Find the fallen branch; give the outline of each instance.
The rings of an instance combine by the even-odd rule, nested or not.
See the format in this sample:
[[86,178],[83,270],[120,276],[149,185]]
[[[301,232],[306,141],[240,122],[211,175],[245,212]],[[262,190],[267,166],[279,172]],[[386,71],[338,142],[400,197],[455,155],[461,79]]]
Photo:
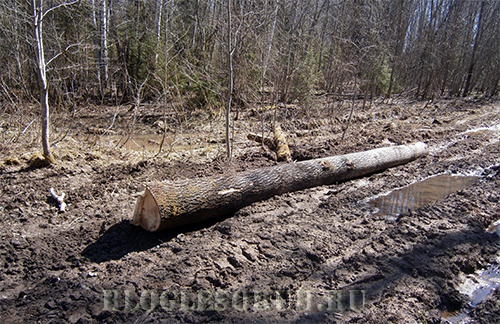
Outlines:
[[406,146],[397,146],[375,149],[368,151],[280,165],[229,175],[171,182],[155,182],[147,184],[144,191],[139,194],[134,213],[132,223],[150,231],[154,231],[197,222],[233,213],[239,209],[254,202],[267,199],[276,195],[322,185],[329,185],[379,171],[414,160],[427,154],[427,149],[425,143],[418,143]]
[[273,151],[275,151],[276,147],[275,141],[271,139],[258,134],[251,133],[247,135],[247,137],[248,139],[259,143],[263,143],[266,146]]
[[57,195],[54,189],[50,187],[49,191],[52,196],[58,203],[60,212],[65,212],[66,204],[64,201],[65,193],[63,192],[62,191],[61,195]]
[[274,134],[273,139],[268,138],[258,134],[251,133],[247,135],[248,140],[249,139],[263,144],[276,153],[276,161],[282,161],[291,162],[292,160],[291,153],[287,143],[285,134],[279,125],[275,123],[274,130]]
[[277,161],[282,161],[291,162],[292,160],[291,153],[287,143],[285,134],[282,130],[280,126],[277,124],[275,124],[274,129],[274,142],[276,145],[276,149]]

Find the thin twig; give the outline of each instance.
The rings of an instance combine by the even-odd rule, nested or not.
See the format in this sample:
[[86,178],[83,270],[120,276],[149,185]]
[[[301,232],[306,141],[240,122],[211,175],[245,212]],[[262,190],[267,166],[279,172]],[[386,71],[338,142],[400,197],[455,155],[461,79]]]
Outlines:
[[20,132],[16,138],[11,141],[11,143],[16,143],[19,139],[27,130],[33,123],[36,119],[36,118],[34,119]]
[[52,145],[54,146],[61,142],[66,138],[70,131],[70,129],[68,129],[64,135],[59,139],[53,142]]
[[80,1],[81,0],[74,0],[74,1],[63,3],[50,8],[43,13],[41,17],[41,20],[43,20],[47,14],[54,10],[64,6],[64,7],[69,6],[76,3]]
[[100,136],[101,137],[107,134],[107,132],[109,132],[114,125],[116,118],[116,117],[119,112],[119,106],[117,105],[115,113],[113,116],[112,121],[110,125]]
[[159,144],[159,149],[157,153],[154,157],[157,157],[160,153],[161,155],[163,145],[165,140],[167,127],[166,128],[166,124],[167,126],[166,113],[164,109],[163,117],[164,121],[163,134],[160,145]]

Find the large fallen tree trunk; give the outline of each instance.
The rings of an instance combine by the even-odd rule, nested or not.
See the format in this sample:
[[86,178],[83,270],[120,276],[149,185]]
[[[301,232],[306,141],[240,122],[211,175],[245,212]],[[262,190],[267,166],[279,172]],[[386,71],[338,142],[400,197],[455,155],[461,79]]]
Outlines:
[[276,195],[317,186],[332,184],[379,171],[414,160],[427,154],[426,144],[422,143],[416,143],[411,145],[380,148],[362,152],[285,164],[229,175],[171,182],[155,182],[147,184],[144,192],[140,193],[137,201],[132,223],[140,226],[149,231],[154,231],[197,222],[232,213],[254,202],[266,199]]

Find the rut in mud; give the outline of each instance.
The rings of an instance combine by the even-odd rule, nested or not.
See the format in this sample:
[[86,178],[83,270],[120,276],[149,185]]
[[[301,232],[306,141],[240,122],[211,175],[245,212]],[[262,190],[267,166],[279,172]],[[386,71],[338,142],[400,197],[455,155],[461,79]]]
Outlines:
[[[247,170],[276,164],[269,154],[243,140],[247,134],[241,133],[236,157],[230,166],[219,159],[200,160],[188,159],[168,161],[156,159],[122,163],[110,161],[114,153],[107,153],[108,161],[95,153],[69,153],[54,166],[46,169],[29,169],[25,164],[2,166],[2,217],[0,221],[0,323],[38,322],[79,323],[106,322],[152,322],[160,320],[178,322],[349,322],[417,322],[438,323],[466,307],[471,299],[458,291],[459,278],[498,262],[499,237],[484,230],[496,219],[500,219],[499,192],[500,131],[493,126],[500,124],[500,105],[496,102],[444,101],[432,108],[409,106],[404,109],[384,105],[356,115],[343,142],[340,129],[318,121],[305,132],[300,122],[292,119],[282,125],[290,136],[290,146],[294,161],[355,152],[389,145],[425,141],[430,146],[430,155],[413,162],[347,182],[289,193],[247,206],[229,217],[151,234],[130,224],[139,183],[146,180],[187,179]],[[403,211],[392,219],[375,213],[366,203],[370,198],[442,173],[455,175],[466,174],[480,177],[477,181],[437,201],[418,208]],[[467,315],[473,319],[485,322],[500,322],[500,295],[495,291]],[[61,214],[49,191],[66,192],[67,211]]]

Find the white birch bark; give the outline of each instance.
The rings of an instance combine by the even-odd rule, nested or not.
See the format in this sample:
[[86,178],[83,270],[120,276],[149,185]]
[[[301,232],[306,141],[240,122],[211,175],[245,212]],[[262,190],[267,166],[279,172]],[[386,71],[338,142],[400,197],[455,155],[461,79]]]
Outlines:
[[41,119],[41,136],[43,152],[44,157],[47,164],[51,164],[55,160],[51,152],[49,139],[50,119],[50,111],[48,99],[48,85],[46,73],[46,66],[43,39],[43,20],[44,16],[43,5],[43,0],[33,0],[33,12],[37,61],[40,86],[40,101],[42,110]]
[[228,21],[227,32],[228,61],[229,84],[228,91],[228,96],[226,114],[226,148],[228,160],[230,160],[232,155],[231,151],[230,132],[230,114],[232,102],[233,84],[233,52],[231,38],[231,31],[232,27],[231,18],[231,0],[227,0],[227,17]]
[[101,25],[100,31],[101,47],[101,78],[102,76],[101,85],[102,88],[107,88],[108,78],[108,29],[109,9],[108,0],[102,0]]

